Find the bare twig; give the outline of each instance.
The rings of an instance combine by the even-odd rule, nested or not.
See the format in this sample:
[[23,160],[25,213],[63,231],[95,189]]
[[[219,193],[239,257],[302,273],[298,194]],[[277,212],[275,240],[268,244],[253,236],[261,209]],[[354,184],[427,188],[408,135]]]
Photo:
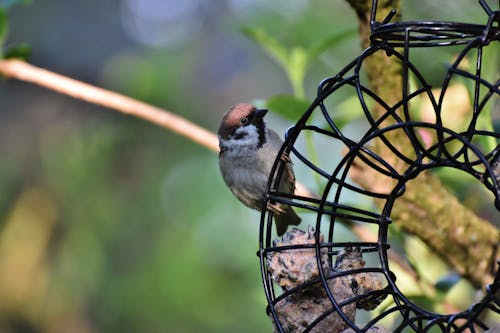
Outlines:
[[213,133],[173,113],[126,96],[73,79],[32,65],[23,61],[17,60],[0,60],[0,71],[4,76],[32,83],[66,95],[108,108],[146,120],[173,131],[202,145],[214,151],[219,151],[217,136]]

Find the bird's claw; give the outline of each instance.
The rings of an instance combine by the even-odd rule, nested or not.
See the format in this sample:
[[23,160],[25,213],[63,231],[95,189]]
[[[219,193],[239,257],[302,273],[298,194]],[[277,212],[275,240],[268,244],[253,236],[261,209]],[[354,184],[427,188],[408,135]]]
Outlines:
[[267,203],[267,209],[272,212],[279,215],[285,213],[285,211],[282,207],[281,204],[277,203]]
[[280,157],[280,159],[284,162],[288,163],[293,164],[293,163],[288,153],[284,152],[283,152]]

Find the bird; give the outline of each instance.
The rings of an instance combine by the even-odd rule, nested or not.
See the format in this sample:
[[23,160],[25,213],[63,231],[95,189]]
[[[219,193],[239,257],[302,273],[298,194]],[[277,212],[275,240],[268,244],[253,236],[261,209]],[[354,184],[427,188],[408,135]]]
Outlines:
[[[219,156],[219,165],[223,180],[235,197],[248,207],[261,211],[264,205],[268,181],[274,161],[278,155],[283,142],[277,133],[266,126],[263,118],[269,110],[257,108],[253,104],[243,103],[238,103],[223,115],[218,132],[219,145],[220,149]],[[268,202],[266,208],[273,213],[278,236],[282,236],[286,231],[289,225],[300,225],[301,219],[289,204]],[[285,169],[279,182],[278,188],[279,192],[293,194],[295,189],[295,177],[290,157],[285,153],[280,157],[285,163]]]

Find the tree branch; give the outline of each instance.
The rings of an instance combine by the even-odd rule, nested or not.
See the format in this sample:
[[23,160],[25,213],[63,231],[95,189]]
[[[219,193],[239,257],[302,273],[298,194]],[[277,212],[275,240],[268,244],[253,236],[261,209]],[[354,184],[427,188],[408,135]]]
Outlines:
[[173,113],[126,96],[73,79],[32,65],[23,61],[17,60],[0,60],[0,73],[9,78],[14,78],[41,86],[60,93],[98,105],[103,106],[130,115],[143,119],[173,131],[216,152],[219,150],[217,135]]

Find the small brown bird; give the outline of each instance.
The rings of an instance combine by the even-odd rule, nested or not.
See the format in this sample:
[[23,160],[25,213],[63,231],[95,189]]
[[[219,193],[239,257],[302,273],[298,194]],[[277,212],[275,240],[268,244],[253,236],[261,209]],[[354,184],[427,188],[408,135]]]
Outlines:
[[[266,127],[263,119],[268,110],[258,109],[251,104],[239,103],[231,108],[223,117],[218,133],[220,150],[219,159],[219,165],[224,181],[234,195],[247,206],[260,211],[264,203],[268,180],[274,161],[283,143],[277,133]],[[274,213],[278,236],[282,236],[286,232],[288,225],[299,225],[301,220],[290,206],[282,203],[267,204],[267,209]],[[284,156],[283,159],[286,163],[286,169],[281,178],[278,187],[279,191],[286,193],[293,193],[295,188],[295,178],[291,162],[288,156]]]

